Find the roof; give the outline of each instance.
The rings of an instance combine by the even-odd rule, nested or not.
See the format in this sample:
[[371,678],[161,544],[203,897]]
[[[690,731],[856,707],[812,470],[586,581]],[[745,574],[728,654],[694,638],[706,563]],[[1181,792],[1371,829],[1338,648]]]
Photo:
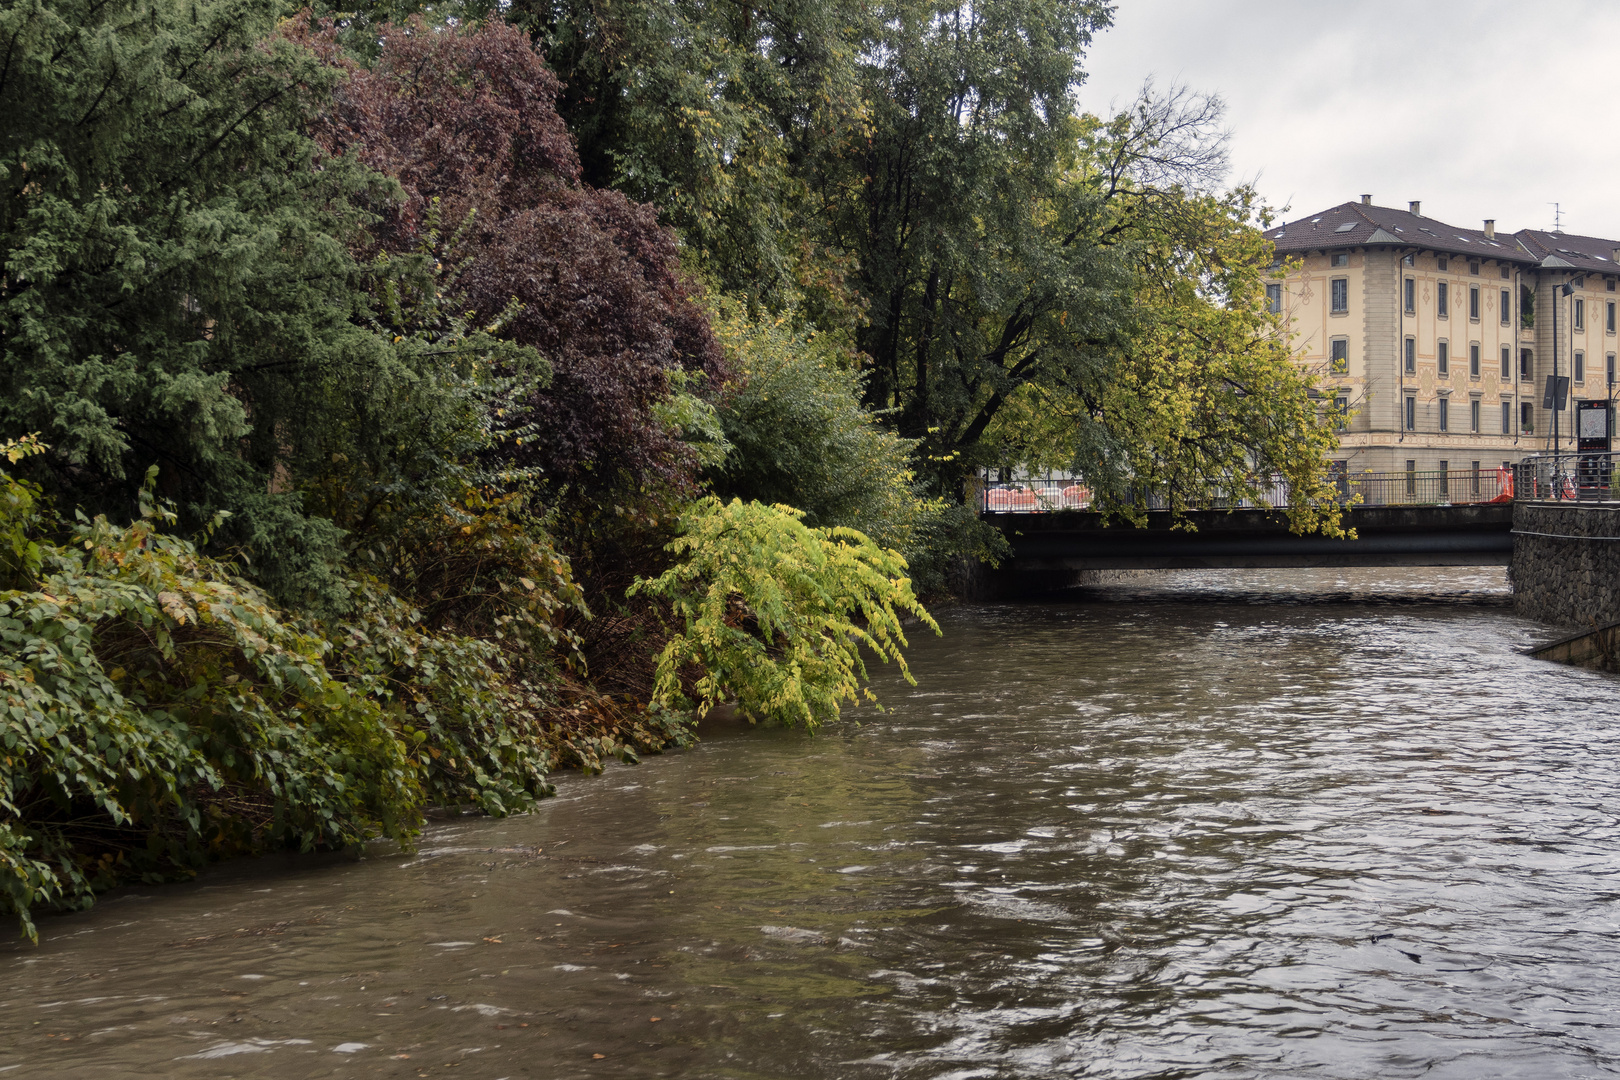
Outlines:
[[1549,268],[1568,268],[1612,275],[1620,274],[1620,265],[1616,261],[1616,252],[1620,247],[1620,241],[1535,230],[1522,230],[1514,235],[1524,249],[1535,257],[1539,265]]
[[1512,235],[1498,233],[1494,240],[1481,231],[1463,228],[1402,210],[1349,201],[1330,209],[1289,222],[1265,232],[1280,254],[1295,254],[1310,250],[1388,245],[1413,248],[1480,259],[1490,259],[1526,265],[1538,265],[1543,258]]

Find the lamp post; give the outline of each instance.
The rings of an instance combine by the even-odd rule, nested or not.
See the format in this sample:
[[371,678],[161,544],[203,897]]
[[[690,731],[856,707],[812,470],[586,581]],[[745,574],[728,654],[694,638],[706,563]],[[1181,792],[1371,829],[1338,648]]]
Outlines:
[[1555,455],[1562,451],[1559,434],[1559,412],[1561,408],[1563,395],[1556,392],[1561,388],[1559,382],[1559,346],[1560,336],[1558,328],[1559,297],[1570,297],[1576,288],[1584,286],[1584,276],[1561,284],[1554,295],[1553,314],[1553,386],[1555,394],[1551,403],[1553,414],[1552,447]]

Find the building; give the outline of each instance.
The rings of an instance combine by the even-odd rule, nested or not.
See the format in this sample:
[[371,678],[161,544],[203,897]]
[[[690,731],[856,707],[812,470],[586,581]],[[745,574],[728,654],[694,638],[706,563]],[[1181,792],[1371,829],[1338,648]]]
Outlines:
[[1404,210],[1381,207],[1364,197],[1284,224],[1267,232],[1278,257],[1277,278],[1268,290],[1273,310],[1283,315],[1299,360],[1318,373],[1317,389],[1347,416],[1337,467],[1353,472],[1491,468],[1552,447],[1553,413],[1541,406],[1556,354],[1558,374],[1571,377],[1571,402],[1558,419],[1560,445],[1572,449],[1575,401],[1615,398],[1616,284],[1620,277],[1620,242],[1530,230],[1501,235],[1489,219],[1476,231],[1424,217],[1417,201]]

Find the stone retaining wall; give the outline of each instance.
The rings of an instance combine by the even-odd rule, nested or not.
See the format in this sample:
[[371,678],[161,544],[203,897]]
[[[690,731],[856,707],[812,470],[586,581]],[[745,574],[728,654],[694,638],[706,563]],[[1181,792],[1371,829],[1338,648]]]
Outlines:
[[1520,615],[1555,625],[1590,628],[1620,621],[1620,507],[1517,503],[1513,512],[1514,543],[1510,574],[1514,589],[1514,607]]

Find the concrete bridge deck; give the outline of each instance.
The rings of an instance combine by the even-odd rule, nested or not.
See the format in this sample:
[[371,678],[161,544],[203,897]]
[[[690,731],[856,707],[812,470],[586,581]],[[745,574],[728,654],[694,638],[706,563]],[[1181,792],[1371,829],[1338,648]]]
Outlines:
[[1101,515],[1085,510],[1040,513],[985,513],[983,519],[1001,529],[1013,547],[1014,558],[1007,569],[1017,572],[1128,569],[1162,569],[1509,565],[1513,554],[1512,503],[1354,507],[1346,514],[1346,525],[1359,535],[1353,540],[1290,534],[1285,514],[1275,510],[1195,511],[1183,516],[1188,528],[1173,529],[1169,512],[1151,512],[1146,529],[1120,523],[1104,528]]

